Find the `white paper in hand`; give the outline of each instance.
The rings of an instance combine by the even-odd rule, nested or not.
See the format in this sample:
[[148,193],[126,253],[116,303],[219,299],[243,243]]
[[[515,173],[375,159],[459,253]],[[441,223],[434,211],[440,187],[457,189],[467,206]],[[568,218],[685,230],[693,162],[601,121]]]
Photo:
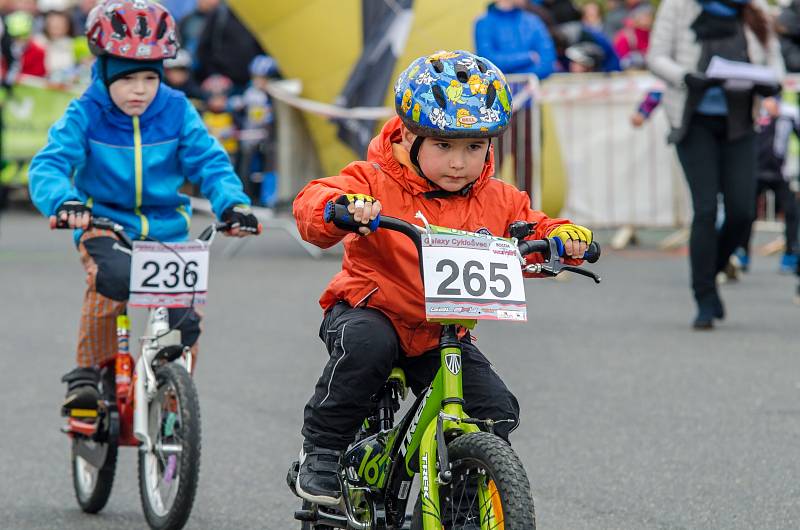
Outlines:
[[715,55],[711,60],[706,72],[706,76],[713,79],[748,82],[761,85],[777,85],[779,82],[776,72],[768,66],[758,65],[742,62],[727,60]]

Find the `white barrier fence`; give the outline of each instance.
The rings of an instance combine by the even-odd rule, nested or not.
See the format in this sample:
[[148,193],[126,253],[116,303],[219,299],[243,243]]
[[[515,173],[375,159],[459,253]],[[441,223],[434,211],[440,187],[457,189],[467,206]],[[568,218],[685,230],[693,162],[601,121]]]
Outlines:
[[[534,77],[508,76],[513,88],[515,113],[511,128],[498,142],[496,150],[499,168],[507,157],[513,156],[514,181],[518,187],[531,193],[533,206],[540,207],[542,186],[547,186],[547,179],[565,179],[566,197],[561,214],[595,227],[681,227],[690,223],[691,209],[686,184],[673,147],[665,142],[669,129],[663,109],[656,109],[647,123],[638,130],[631,125],[630,118],[648,91],[661,88],[663,84],[648,73],[622,73],[609,75],[589,74],[558,74],[539,84]],[[384,107],[349,109],[303,99],[276,86],[270,93],[279,103],[291,108],[329,117],[361,119],[372,119],[392,115],[392,110]],[[543,143],[548,135],[555,135],[565,174],[542,174]],[[291,167],[285,165],[281,175],[294,181],[288,186],[282,184],[282,189],[297,189],[313,175],[295,173]],[[786,91],[800,90],[800,76],[794,75],[785,81]],[[543,109],[547,109],[552,120],[543,120]]]

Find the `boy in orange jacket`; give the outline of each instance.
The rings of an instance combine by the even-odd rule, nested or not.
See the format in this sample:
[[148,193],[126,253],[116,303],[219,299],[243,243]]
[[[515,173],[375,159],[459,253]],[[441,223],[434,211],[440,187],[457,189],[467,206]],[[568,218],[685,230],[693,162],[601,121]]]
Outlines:
[[[507,237],[509,224],[521,220],[536,224],[531,238],[560,237],[567,255],[579,260],[592,240],[592,231],[531,209],[528,195],[492,177],[494,166],[491,138],[501,135],[508,125],[511,114],[511,94],[503,74],[490,61],[464,51],[438,53],[415,60],[399,78],[395,87],[397,117],[390,119],[370,145],[367,160],[352,162],[339,175],[310,182],[294,200],[294,214],[303,239],[325,249],[344,239],[345,252],[341,271],[333,278],[319,301],[325,312],[320,335],[331,355],[304,411],[303,446],[295,491],[303,498],[322,505],[337,505],[342,495],[338,477],[341,453],[348,447],[370,407],[370,398],[383,384],[395,364],[403,367],[412,390],[418,395],[431,382],[440,365],[438,347],[440,326],[427,322],[416,248],[401,234],[384,230],[371,235],[367,226],[380,212],[412,222],[420,210],[431,224]],[[465,410],[470,416],[498,421],[495,432],[505,440],[518,423],[519,403],[464,331],[462,335],[462,363]],[[364,224],[358,236],[323,222],[324,207],[331,200],[347,205],[355,220]]]

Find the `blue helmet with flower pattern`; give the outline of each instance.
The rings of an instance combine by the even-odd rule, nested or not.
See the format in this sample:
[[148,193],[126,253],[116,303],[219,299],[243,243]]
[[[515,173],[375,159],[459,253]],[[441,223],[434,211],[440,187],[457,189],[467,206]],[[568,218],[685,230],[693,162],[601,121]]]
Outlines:
[[512,107],[511,93],[503,73],[489,60],[466,51],[441,51],[416,59],[399,77],[395,86],[395,110],[407,128],[419,136],[427,137],[456,138],[497,137],[509,126]]

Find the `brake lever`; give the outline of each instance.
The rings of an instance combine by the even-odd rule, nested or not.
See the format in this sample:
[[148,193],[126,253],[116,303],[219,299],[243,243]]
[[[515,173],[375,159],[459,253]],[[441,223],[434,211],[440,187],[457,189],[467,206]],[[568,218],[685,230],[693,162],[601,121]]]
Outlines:
[[594,280],[597,285],[601,282],[601,278],[596,274],[591,271],[570,265],[566,265],[562,263],[559,255],[559,247],[554,237],[549,240],[549,251],[546,257],[547,261],[543,263],[530,264],[524,268],[524,271],[539,274],[543,274],[554,277],[565,271],[570,272],[588,277]]
[[598,275],[591,271],[574,266],[568,265],[563,265],[558,272],[570,272],[588,277],[594,280],[595,283],[597,284],[601,283],[601,279]]

